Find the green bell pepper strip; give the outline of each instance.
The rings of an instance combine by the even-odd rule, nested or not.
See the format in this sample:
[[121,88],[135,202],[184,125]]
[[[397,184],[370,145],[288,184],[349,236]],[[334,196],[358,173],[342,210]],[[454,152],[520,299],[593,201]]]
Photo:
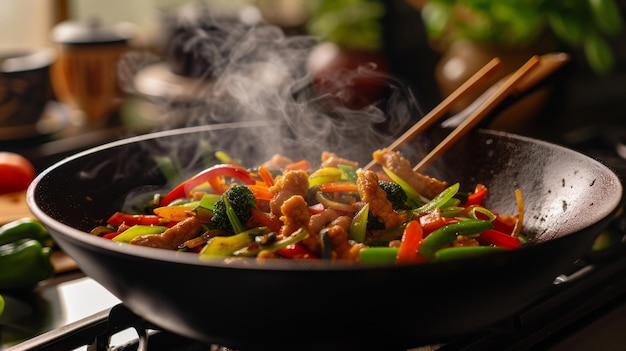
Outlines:
[[49,247],[53,246],[53,240],[48,231],[38,220],[29,217],[25,217],[5,224],[0,227],[0,245],[10,243],[22,239],[34,239],[38,241],[43,245]]
[[360,261],[362,264],[369,265],[391,265],[395,263],[399,248],[393,247],[371,247],[363,249],[359,252]]
[[5,305],[5,301],[2,295],[0,295],[0,317],[2,316],[4,309]]
[[361,243],[365,242],[369,208],[369,203],[366,203],[357,213],[353,218],[349,228],[349,239]]
[[280,240],[271,243],[267,245],[261,245],[254,247],[246,247],[239,250],[233,253],[234,256],[253,257],[257,255],[262,251],[266,250],[269,251],[274,252],[301,241],[309,235],[308,231],[301,227],[300,229],[291,235]]
[[43,246],[40,242],[34,239],[21,239],[14,242],[8,243],[0,246],[0,291],[28,289],[33,287],[40,282],[53,276],[54,272],[54,268],[51,263],[50,258],[52,251],[50,247]]
[[413,216],[417,216],[424,213],[434,210],[436,208],[440,208],[453,198],[458,191],[460,186],[458,182],[445,189],[437,195],[427,203],[420,207],[412,211]]
[[451,223],[437,229],[424,238],[421,246],[419,247],[418,252],[421,256],[427,259],[432,259],[437,251],[452,243],[459,235],[467,236],[472,235],[477,235],[481,232],[493,228],[492,222],[483,220],[469,219],[459,222]]
[[354,168],[354,167],[348,165],[342,164],[338,164],[337,167],[338,168],[342,171],[345,176],[350,182],[355,183],[357,182],[358,176]]
[[463,247],[456,247],[446,248],[439,250],[435,253],[433,261],[444,261],[472,257],[485,254],[497,252],[507,251],[507,249],[501,247],[489,246],[467,246]]
[[168,228],[164,226],[148,225],[134,225],[111,239],[114,241],[122,243],[128,243],[135,238],[144,235],[161,234]]

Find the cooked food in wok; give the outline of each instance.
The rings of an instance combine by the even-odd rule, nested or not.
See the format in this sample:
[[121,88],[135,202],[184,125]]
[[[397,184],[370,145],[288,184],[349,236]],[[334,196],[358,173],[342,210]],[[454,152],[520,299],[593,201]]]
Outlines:
[[[103,226],[96,227],[91,233],[117,242],[173,250],[195,252],[204,260],[228,257],[243,257],[295,259],[326,259],[368,264],[407,264],[452,259],[518,248],[525,242],[522,232],[523,202],[519,189],[510,195],[516,199],[519,212],[514,214],[500,214],[484,206],[483,201],[488,194],[488,186],[480,183],[471,185],[472,191],[463,192],[459,183],[452,184],[414,171],[409,161],[396,151],[381,149],[373,153],[374,160],[381,166],[382,171],[363,170],[358,163],[329,152],[322,152],[320,166],[315,170],[307,160],[294,161],[279,154],[254,170],[246,169],[223,153],[218,153],[223,161],[209,167],[179,184],[167,194],[156,193],[134,212],[119,211],[111,215]],[[164,169],[165,173],[175,174],[176,169]],[[168,160],[161,160],[161,165],[172,165]]]

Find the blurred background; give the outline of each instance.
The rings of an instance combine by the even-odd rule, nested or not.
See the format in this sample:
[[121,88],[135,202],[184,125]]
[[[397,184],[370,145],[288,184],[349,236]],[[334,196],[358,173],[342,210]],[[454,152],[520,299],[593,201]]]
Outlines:
[[[623,21],[626,10],[625,0],[547,0],[502,2],[481,0],[309,0],[248,0],[226,1],[143,0],[126,1],[60,0],[24,0],[0,2],[0,50],[3,66],[0,114],[0,149],[20,152],[33,160],[39,170],[66,153],[128,135],[192,124],[189,119],[221,90],[216,82],[232,71],[234,58],[252,52],[275,52],[277,56],[294,55],[287,73],[267,64],[246,73],[263,86],[282,87],[287,76],[299,82],[290,86],[292,96],[300,97],[303,91],[325,97],[325,107],[367,112],[373,107],[388,115],[404,115],[386,124],[400,130],[419,119],[492,57],[501,57],[506,67],[498,79],[522,65],[532,55],[558,51],[570,54],[569,63],[534,89],[497,110],[489,127],[547,139],[578,148],[591,143],[599,148],[612,148],[626,138],[626,32]],[[263,23],[280,32],[267,31],[253,41],[257,43],[278,39],[282,43],[245,49],[243,53],[232,50],[233,45],[250,40],[246,32]],[[452,112],[461,112],[482,90],[457,105]],[[247,87],[238,90],[229,86],[228,94],[250,93]],[[224,122],[215,113],[212,118],[195,123]],[[24,76],[23,71],[42,70],[40,75]],[[29,63],[21,67],[23,55]]]

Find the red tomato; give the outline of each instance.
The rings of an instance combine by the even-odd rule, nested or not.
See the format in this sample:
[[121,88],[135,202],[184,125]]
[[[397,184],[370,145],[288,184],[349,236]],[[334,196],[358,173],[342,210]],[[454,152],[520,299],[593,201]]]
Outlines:
[[35,177],[35,171],[34,167],[30,161],[24,157],[18,154],[10,152],[0,152],[0,194],[4,194],[22,191],[27,189],[30,184]]

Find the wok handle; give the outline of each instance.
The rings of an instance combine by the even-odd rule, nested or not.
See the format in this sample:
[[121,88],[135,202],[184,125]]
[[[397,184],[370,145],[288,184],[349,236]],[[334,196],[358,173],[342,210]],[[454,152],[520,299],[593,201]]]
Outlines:
[[554,285],[569,284],[579,280],[584,277],[590,274],[595,270],[595,266],[593,264],[589,264],[572,273],[568,275],[562,274],[556,277],[553,283]]

